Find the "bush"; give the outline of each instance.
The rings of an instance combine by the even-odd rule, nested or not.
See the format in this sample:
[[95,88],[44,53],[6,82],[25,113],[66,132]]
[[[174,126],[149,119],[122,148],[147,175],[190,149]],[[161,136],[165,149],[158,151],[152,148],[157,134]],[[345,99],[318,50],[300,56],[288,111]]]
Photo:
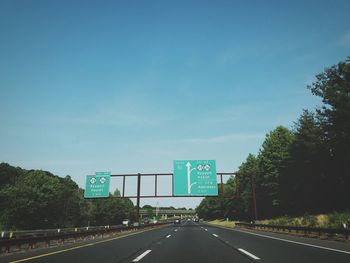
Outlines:
[[349,229],[350,223],[350,211],[347,211],[342,213],[335,212],[329,215],[329,227],[334,228],[344,228],[343,224],[346,224]]
[[319,215],[313,215],[305,214],[305,216],[292,218],[288,216],[284,216],[272,219],[261,220],[260,223],[265,224],[271,225],[290,226],[312,227],[329,228],[344,228],[344,223],[350,229],[350,211],[346,211],[341,213],[336,212],[326,215],[323,214]]
[[309,227],[316,227],[317,225],[317,220],[316,216],[312,215],[309,215],[307,214],[303,216],[301,222],[302,226]]

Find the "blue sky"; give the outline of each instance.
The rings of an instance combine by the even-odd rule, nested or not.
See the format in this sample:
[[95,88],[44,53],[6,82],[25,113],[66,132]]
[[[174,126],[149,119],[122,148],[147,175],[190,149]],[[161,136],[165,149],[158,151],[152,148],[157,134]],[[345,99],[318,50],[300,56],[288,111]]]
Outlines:
[[[291,127],[304,108],[313,109],[321,102],[305,87],[313,81],[316,74],[350,55],[350,1],[31,1],[1,0],[0,5],[0,124],[0,161],[28,169],[44,169],[61,176],[70,175],[83,188],[85,176],[96,171],[110,171],[114,173],[151,172],[172,172],[173,159],[216,159],[218,171],[226,172],[235,171],[249,153],[257,153],[266,133],[280,125]],[[177,198],[141,201],[152,204],[194,207],[199,204],[200,198],[184,199]],[[165,180],[160,186],[165,193],[170,186]],[[111,188],[119,187],[116,179]],[[145,192],[150,183],[145,181]],[[130,183],[130,192],[134,190]]]

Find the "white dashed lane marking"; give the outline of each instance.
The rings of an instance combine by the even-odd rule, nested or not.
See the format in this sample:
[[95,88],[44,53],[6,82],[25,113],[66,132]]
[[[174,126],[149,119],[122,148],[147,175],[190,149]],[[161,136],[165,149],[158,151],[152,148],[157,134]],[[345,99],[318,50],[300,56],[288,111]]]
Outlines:
[[238,248],[239,251],[256,260],[260,260],[260,258],[245,250],[241,248]]
[[150,250],[146,250],[146,251],[134,259],[132,262],[138,262],[139,261],[144,257],[152,251]]

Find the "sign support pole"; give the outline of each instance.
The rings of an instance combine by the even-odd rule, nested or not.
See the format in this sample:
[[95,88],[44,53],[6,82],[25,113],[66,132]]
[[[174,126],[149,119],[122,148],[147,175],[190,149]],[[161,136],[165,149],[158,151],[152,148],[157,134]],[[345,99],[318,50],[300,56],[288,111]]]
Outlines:
[[140,220],[140,212],[139,214],[140,206],[140,196],[141,180],[141,175],[139,172],[137,175],[137,197],[136,218],[137,222],[141,221]]
[[257,210],[256,195],[256,191],[255,187],[256,189],[255,179],[253,175],[251,175],[251,179],[252,193],[253,203],[254,215],[254,219],[256,220],[258,219]]

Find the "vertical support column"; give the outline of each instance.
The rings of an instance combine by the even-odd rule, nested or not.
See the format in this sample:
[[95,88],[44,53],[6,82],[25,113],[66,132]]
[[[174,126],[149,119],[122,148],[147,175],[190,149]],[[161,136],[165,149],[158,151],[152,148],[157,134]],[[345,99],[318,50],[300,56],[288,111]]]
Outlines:
[[156,173],[155,178],[155,195],[157,198],[157,179],[158,177]]
[[172,172],[172,195],[174,198],[174,175]]
[[122,196],[123,198],[125,195],[125,174],[123,177],[123,183]]
[[253,202],[254,216],[254,220],[257,220],[258,219],[257,210],[256,196],[256,192],[255,189],[256,191],[255,179],[253,175],[251,175],[251,179],[252,193]]
[[236,179],[236,193],[235,193],[237,198],[241,197],[240,196],[240,192],[239,181],[238,173],[235,175]]
[[221,186],[220,184],[221,192],[221,197],[224,197],[224,191],[223,180],[222,176],[224,175],[220,174],[220,178]]
[[141,175],[139,172],[137,175],[137,202],[136,215],[136,219],[138,223],[140,220],[140,216],[139,212],[140,208],[140,196],[141,180]]

